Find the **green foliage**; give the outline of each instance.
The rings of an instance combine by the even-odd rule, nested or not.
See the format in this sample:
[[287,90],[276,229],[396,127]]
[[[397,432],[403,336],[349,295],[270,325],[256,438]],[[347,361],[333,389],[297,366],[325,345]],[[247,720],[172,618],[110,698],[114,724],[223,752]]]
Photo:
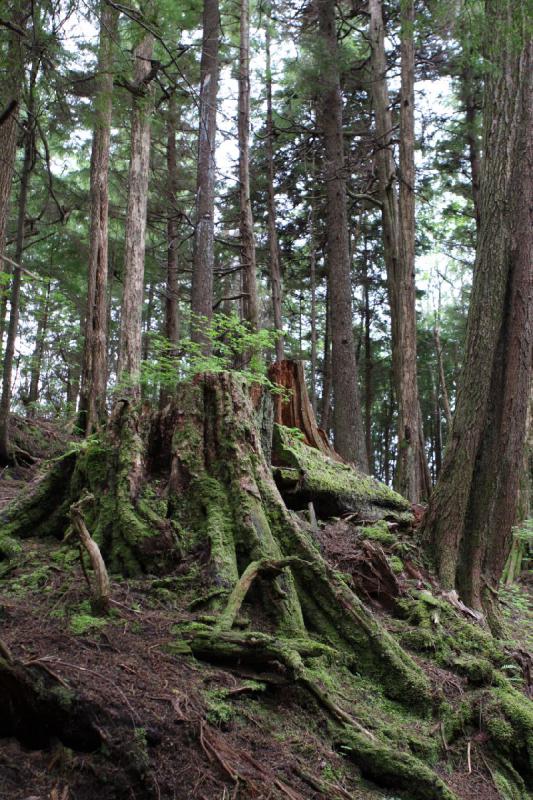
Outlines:
[[141,369],[141,382],[147,395],[155,394],[160,387],[170,389],[179,382],[192,379],[196,375],[203,372],[218,373],[230,370],[237,373],[247,380],[265,385],[272,389],[276,388],[267,377],[263,353],[273,348],[280,333],[266,329],[252,331],[247,323],[235,315],[217,314],[209,321],[200,317],[193,323],[201,328],[202,335],[209,346],[210,354],[205,354],[206,346],[189,338],[180,339],[179,345],[173,344],[160,334],[151,334],[151,359],[143,361]]

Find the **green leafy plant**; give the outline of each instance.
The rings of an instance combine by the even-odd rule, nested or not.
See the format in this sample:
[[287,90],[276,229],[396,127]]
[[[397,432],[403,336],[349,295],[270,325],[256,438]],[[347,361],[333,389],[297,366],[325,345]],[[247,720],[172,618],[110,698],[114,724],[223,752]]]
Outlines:
[[[181,381],[187,380],[202,372],[218,373],[229,370],[238,373],[246,380],[268,386],[273,391],[281,390],[269,380],[263,354],[274,347],[279,332],[266,329],[252,331],[247,323],[234,315],[217,314],[210,321],[199,317],[193,323],[201,329],[203,338],[210,344],[210,352],[207,356],[203,351],[203,345],[189,338],[181,339],[178,345],[171,343],[165,337],[158,334],[152,334],[150,338],[151,358],[141,364],[141,382],[147,395],[157,392],[159,387],[171,388]],[[119,392],[125,381],[117,388]]]

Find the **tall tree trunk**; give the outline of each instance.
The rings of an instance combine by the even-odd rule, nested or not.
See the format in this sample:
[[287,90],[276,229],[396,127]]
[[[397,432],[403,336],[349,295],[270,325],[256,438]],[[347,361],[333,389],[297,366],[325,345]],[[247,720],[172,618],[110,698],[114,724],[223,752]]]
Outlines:
[[310,365],[311,369],[310,384],[311,388],[310,395],[311,403],[315,416],[317,411],[317,394],[316,389],[317,367],[317,309],[316,290],[317,286],[316,277],[316,259],[317,251],[315,237],[315,223],[314,199],[311,200],[312,205],[309,218],[310,275],[311,301],[310,336],[311,334],[311,361]]
[[485,43],[487,69],[484,111],[484,158],[480,191],[480,227],[468,321],[464,365],[459,385],[451,439],[448,444],[442,472],[428,509],[424,533],[443,585],[457,588],[466,603],[492,611],[493,592],[497,587],[510,545],[522,465],[531,370],[533,288],[530,258],[533,244],[533,141],[531,134],[533,119],[533,45],[527,19],[527,3],[522,0],[486,0]]
[[205,0],[203,14],[203,35],[200,74],[200,113],[198,147],[196,210],[196,224],[194,240],[191,297],[191,309],[193,316],[191,330],[193,341],[202,342],[205,352],[209,352],[210,343],[202,333],[205,326],[205,320],[211,320],[213,305],[214,236],[214,221],[216,165],[215,161],[217,118],[217,101],[219,74],[220,17],[218,0]]
[[[268,240],[274,329],[281,332],[282,328],[282,286],[279,245],[276,224],[276,208],[274,186],[274,139],[272,93],[271,48],[271,28],[272,24],[271,13],[272,9],[269,2],[267,14],[265,38],[266,52],[266,88],[267,104],[266,133],[267,155],[267,186]],[[281,333],[276,341],[276,360],[280,362],[284,359],[284,344],[283,337]]]
[[150,347],[150,334],[152,327],[154,296],[154,285],[151,280],[148,284],[148,290],[146,310],[144,330],[144,334],[142,338],[142,360],[147,361],[149,357]]
[[386,74],[387,68],[384,44],[384,31],[381,0],[369,0],[372,59],[372,96],[375,115],[376,137],[376,159],[382,207],[384,252],[391,315],[393,367],[398,408],[398,456],[395,480],[396,488],[416,504],[429,495],[431,484],[425,452],[416,369],[416,327],[414,251],[415,198],[414,191],[415,172],[414,159],[414,3],[410,0],[402,0],[400,139],[400,170],[401,178],[399,198],[396,183],[396,170],[392,148],[393,128]]
[[[15,30],[9,32],[9,38],[5,72],[6,78],[1,89],[2,109],[11,109],[8,117],[0,127],[0,271],[11,272],[11,266],[2,260],[5,244],[5,239],[16,154],[18,126],[18,113],[22,92],[24,58],[21,37]],[[4,290],[0,303],[0,354],[2,349],[4,335],[7,306],[7,294]],[[24,24],[23,15],[14,15],[14,22],[19,29]]]
[[329,295],[329,289],[327,289],[326,296],[326,313],[324,343],[323,358],[323,369],[321,412],[320,422],[322,427],[328,436],[331,428],[331,401],[332,379],[331,333],[331,309]]
[[35,416],[35,406],[39,397],[39,388],[40,378],[45,347],[45,343],[48,324],[50,289],[50,282],[48,282],[45,292],[41,299],[38,314],[38,322],[34,349],[31,360],[30,383],[28,399],[29,403],[29,416]]
[[178,176],[177,170],[176,133],[177,118],[175,93],[172,93],[169,102],[167,126],[167,182],[168,204],[167,231],[167,271],[165,305],[165,336],[171,344],[177,344],[179,340],[179,315],[178,258],[177,254],[178,246],[178,228],[177,219],[178,215],[176,206],[177,180]]
[[365,413],[365,419],[366,449],[370,475],[373,471],[373,469],[372,424],[373,382],[373,369],[374,367],[372,353],[371,326],[371,316],[369,298],[369,285],[368,264],[366,260],[366,247],[365,249],[365,265],[366,271],[364,289],[364,343],[365,365],[365,393],[364,397]]
[[97,89],[94,106],[94,123],[91,160],[90,195],[91,214],[86,314],[81,376],[79,417],[78,426],[84,434],[89,435],[98,428],[106,416],[107,352],[107,305],[108,249],[109,164],[113,82],[112,64],[113,60],[113,42],[117,34],[118,12],[103,0],[100,13],[100,36],[98,62]]
[[446,383],[445,376],[443,355],[438,322],[436,322],[434,329],[434,336],[437,359],[439,375],[439,385],[442,398],[447,427],[448,436],[452,427],[452,415]]
[[319,34],[324,53],[320,66],[321,102],[319,121],[323,138],[325,162],[325,181],[327,201],[327,243],[328,277],[330,308],[335,311],[331,315],[332,375],[334,402],[334,438],[336,451],[346,460],[354,462],[364,471],[368,469],[357,379],[357,364],[353,328],[352,295],[344,159],[341,88],[339,75],[335,7],[329,0],[315,0],[319,23]]
[[255,242],[250,192],[249,145],[250,121],[250,78],[249,63],[250,57],[249,10],[249,0],[240,0],[240,48],[239,71],[238,130],[239,154],[240,210],[239,228],[240,232],[243,303],[243,315],[254,331],[259,328],[259,312],[257,286]]
[[[472,67],[468,65],[462,69],[460,76],[460,91],[465,114],[466,136],[471,172],[472,197],[477,231],[479,234],[480,216],[480,200],[479,196],[481,168],[480,145],[477,132],[478,104],[475,87]],[[473,55],[468,47],[464,56],[470,63]]]
[[32,63],[29,79],[26,122],[24,128],[24,152],[18,200],[18,212],[15,257],[16,267],[14,265],[10,299],[10,310],[6,346],[3,365],[2,392],[0,403],[0,463],[9,464],[13,458],[9,436],[9,428],[15,346],[18,330],[22,273],[21,262],[23,257],[26,213],[30,178],[35,162],[35,86],[40,65],[39,59],[35,58]]
[[140,372],[142,337],[142,311],[144,287],[144,267],[151,129],[150,120],[152,109],[152,91],[146,84],[151,72],[151,61],[154,39],[151,34],[147,34],[135,49],[134,54],[135,61],[134,76],[135,85],[142,91],[141,96],[134,95],[131,128],[131,149],[129,175],[129,184],[124,253],[124,281],[118,365],[118,379],[132,398],[137,399],[140,395]]

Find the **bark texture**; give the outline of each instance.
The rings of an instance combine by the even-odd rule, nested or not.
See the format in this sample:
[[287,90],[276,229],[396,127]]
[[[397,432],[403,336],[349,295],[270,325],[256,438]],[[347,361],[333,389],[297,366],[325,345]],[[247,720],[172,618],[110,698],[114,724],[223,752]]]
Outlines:
[[141,396],[139,383],[142,341],[142,315],[144,284],[144,268],[151,130],[151,118],[153,99],[149,84],[154,37],[148,33],[134,50],[134,83],[139,93],[134,95],[131,126],[131,144],[128,198],[124,251],[124,278],[118,368],[118,378],[127,394],[135,398]]
[[334,400],[333,420],[335,449],[345,459],[353,462],[366,471],[368,467],[357,379],[357,365],[353,326],[351,277],[348,230],[344,149],[343,142],[342,101],[338,64],[335,6],[328,0],[316,0],[321,48],[321,105],[319,121],[324,147],[324,172],[327,200],[327,224],[328,300],[331,312],[330,319],[332,354],[332,380]]
[[376,161],[382,207],[384,254],[387,271],[387,279],[392,331],[392,351],[395,389],[398,405],[398,455],[395,482],[398,491],[416,503],[429,496],[430,480],[425,450],[417,382],[417,363],[414,252],[415,237],[414,99],[414,3],[409,0],[402,1],[400,135],[400,189],[398,194],[392,141],[394,133],[386,73],[387,67],[384,44],[384,30],[381,0],[369,0],[372,74],[372,97],[375,116],[376,138]]
[[532,283],[531,254],[533,242],[533,142],[532,138],[533,88],[532,40],[527,21],[527,4],[518,0],[486,1],[488,36],[485,43],[487,63],[484,135],[484,158],[480,195],[480,227],[471,302],[469,311],[464,366],[459,385],[451,439],[448,445],[441,475],[429,506],[424,531],[442,582],[449,587],[456,586],[467,604],[490,609],[511,541],[522,462],[531,372],[532,320]]
[[201,335],[204,324],[200,319],[211,319],[213,304],[214,236],[215,171],[216,167],[215,158],[217,119],[217,100],[219,72],[220,17],[218,0],[205,0],[203,15],[203,34],[200,76],[200,114],[198,148],[197,192],[196,201],[196,224],[194,242],[191,305],[192,313],[200,318],[196,325],[193,318],[192,337],[194,341],[203,342],[206,353],[209,349],[209,342]]
[[[267,113],[266,124],[267,166],[267,195],[268,235],[270,274],[273,321],[275,330],[282,332],[282,286],[280,254],[276,222],[276,208],[274,184],[274,138],[272,92],[271,48],[271,8],[269,4],[265,36]],[[283,337],[281,333],[276,342],[276,360],[280,362],[284,359],[284,346]]]
[[36,154],[35,149],[36,111],[35,87],[41,60],[36,56],[31,65],[28,83],[27,106],[26,118],[23,131],[23,148],[24,152],[21,173],[18,201],[15,259],[10,296],[10,310],[3,366],[2,385],[2,393],[0,401],[0,463],[8,464],[14,460],[9,435],[9,427],[12,390],[12,378],[16,339],[18,334],[22,272],[21,263],[23,256],[25,232],[26,214],[31,174],[35,164]]
[[241,250],[241,257],[243,306],[243,316],[253,330],[257,330],[259,326],[259,310],[257,284],[254,226],[250,193],[249,141],[250,133],[250,82],[249,63],[250,59],[249,0],[240,0],[240,43],[238,121],[240,202],[240,218],[239,223]]
[[107,307],[108,249],[109,162],[112,109],[113,75],[112,69],[113,55],[113,43],[117,33],[118,21],[118,12],[107,3],[102,1],[100,16],[100,36],[98,62],[97,89],[94,108],[94,122],[90,174],[90,233],[86,313],[80,389],[79,429],[88,436],[101,425],[106,416],[107,358]]

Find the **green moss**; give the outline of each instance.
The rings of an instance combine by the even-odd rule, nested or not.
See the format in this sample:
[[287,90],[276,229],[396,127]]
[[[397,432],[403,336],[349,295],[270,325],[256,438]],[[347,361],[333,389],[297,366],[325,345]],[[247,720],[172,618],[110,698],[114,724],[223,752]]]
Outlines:
[[[346,464],[333,460],[317,450],[306,445],[286,427],[274,424],[274,455],[275,463],[281,465],[281,479],[296,480],[319,500],[322,494],[329,493],[343,499],[347,508],[351,507],[361,509],[380,506],[388,510],[393,517],[395,512],[408,513],[411,521],[410,504],[407,500],[384,484]],[[283,476],[283,468],[288,471]]]
[[467,655],[453,658],[452,665],[460,674],[466,675],[469,681],[474,684],[489,684],[493,680],[494,674],[494,668],[489,660],[477,657]]
[[[386,546],[389,546],[395,543],[396,538],[389,528],[387,524],[383,519],[369,526],[358,528],[358,531],[362,539],[368,539],[379,543]],[[403,563],[400,570],[403,566]]]
[[70,631],[76,635],[82,635],[91,630],[104,628],[108,624],[109,620],[99,617],[95,617],[86,613],[80,613],[72,616],[70,620]]
[[521,693],[508,686],[493,688],[490,692],[487,699],[481,709],[485,726],[497,750],[509,755],[513,765],[525,777],[533,778],[533,703]]
[[0,532],[0,560],[6,559],[8,560],[13,558],[20,553],[22,549],[20,544],[12,537],[4,533]]

